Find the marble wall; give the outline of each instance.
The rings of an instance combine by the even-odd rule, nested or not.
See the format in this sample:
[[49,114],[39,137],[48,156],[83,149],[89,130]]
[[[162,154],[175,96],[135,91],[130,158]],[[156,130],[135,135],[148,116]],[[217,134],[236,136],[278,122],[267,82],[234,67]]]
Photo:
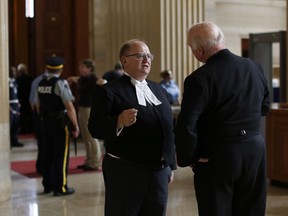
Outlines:
[[8,1],[0,1],[0,23],[1,27],[0,42],[0,99],[0,140],[1,138],[0,145],[0,202],[7,200],[11,197],[11,187],[10,164],[10,147],[9,136],[10,138],[9,131],[10,133],[9,126],[9,107],[8,74],[9,69],[8,52]]
[[140,0],[91,0],[91,5],[90,18],[92,27],[91,38],[91,56],[96,60],[96,69],[99,74],[103,74],[106,70],[110,70],[118,59],[118,53],[120,45],[126,40],[132,38],[137,38],[144,39],[149,46],[151,51],[155,56],[149,78],[156,81],[160,81],[159,72],[164,69],[172,69],[176,81],[181,89],[184,78],[200,65],[192,56],[186,44],[187,29],[194,23],[204,20],[209,20],[214,22],[221,27],[226,37],[226,44],[229,49],[237,54],[241,55],[241,38],[249,38],[249,33],[257,33],[286,30],[286,0],[256,0],[252,1],[248,0],[169,0],[148,0],[144,1]]
[[231,50],[237,54],[241,54],[241,38],[249,38],[249,33],[256,33],[277,32],[281,30],[286,30],[286,2],[282,0],[274,0],[270,1],[256,0],[251,1],[245,0],[238,1],[232,0],[228,1],[222,0],[215,0],[214,11],[215,22],[221,27],[226,37],[226,41],[227,45]]
[[184,77],[200,64],[192,57],[191,52],[186,44],[186,36],[188,28],[194,23],[204,20],[204,1],[198,0],[157,0],[148,0],[144,1],[140,0],[93,0],[91,3],[91,26],[93,27],[91,41],[92,47],[91,55],[96,61],[96,70],[98,74],[102,74],[113,67],[114,63],[119,59],[118,54],[121,44],[127,40],[134,38],[138,38],[146,41],[151,51],[155,57],[152,64],[152,69],[148,78],[156,81],[160,81],[160,71],[164,69],[171,69],[174,73],[174,77],[181,87]]

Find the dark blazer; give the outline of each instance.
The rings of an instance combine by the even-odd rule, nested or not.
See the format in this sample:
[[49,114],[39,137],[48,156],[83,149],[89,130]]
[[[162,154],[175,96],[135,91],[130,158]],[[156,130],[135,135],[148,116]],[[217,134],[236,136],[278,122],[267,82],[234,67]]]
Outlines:
[[[148,85],[152,91],[162,103],[157,106],[153,106],[148,103],[146,107],[138,104],[135,87],[131,82],[129,76],[125,75],[114,81],[101,86],[97,87],[90,114],[88,126],[90,132],[93,137],[104,140],[106,152],[114,155],[140,166],[158,167],[162,157],[164,157],[166,166],[170,166],[172,169],[176,169],[173,124],[173,117],[171,108],[163,89],[160,85],[154,82],[147,80]],[[118,115],[124,110],[134,108],[138,110],[137,119],[136,123],[129,127],[124,127],[119,136],[117,136],[116,129]]]
[[244,58],[234,55],[229,50],[224,49],[208,59],[206,63],[187,77],[184,82],[184,91],[182,103],[175,130],[175,141],[178,165],[183,167],[188,166],[195,162],[200,157],[209,157],[209,149],[216,148],[215,144],[245,139],[260,133],[260,122],[261,116],[266,115],[269,109],[269,93],[262,67],[257,63],[248,58]]

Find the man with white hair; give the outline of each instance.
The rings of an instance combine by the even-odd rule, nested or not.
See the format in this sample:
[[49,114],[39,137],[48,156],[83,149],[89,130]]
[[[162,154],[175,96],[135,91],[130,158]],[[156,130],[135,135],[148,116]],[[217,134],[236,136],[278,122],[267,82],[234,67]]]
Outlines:
[[183,167],[191,166],[194,173],[194,183],[198,205],[199,216],[264,216],[266,203],[266,160],[265,143],[260,131],[260,117],[266,115],[269,109],[269,93],[262,67],[251,59],[240,57],[232,53],[225,47],[223,34],[219,27],[211,22],[204,22],[193,25],[188,32],[188,44],[195,58],[205,64],[185,78],[183,97],[175,131],[175,141],[178,166]]

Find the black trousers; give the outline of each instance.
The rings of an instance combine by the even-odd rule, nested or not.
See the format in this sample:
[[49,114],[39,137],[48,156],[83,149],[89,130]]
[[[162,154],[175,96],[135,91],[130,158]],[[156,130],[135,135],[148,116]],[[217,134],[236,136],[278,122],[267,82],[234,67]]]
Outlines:
[[196,163],[194,170],[194,184],[196,193],[196,197],[198,205],[199,216],[265,216],[266,200],[266,157],[265,144],[263,138],[259,135],[240,142],[222,144],[215,143],[215,148],[210,152],[209,161],[208,163]]
[[36,164],[36,171],[40,174],[42,174],[43,158],[42,159],[43,137],[43,132],[44,130],[42,129],[41,120],[39,115],[37,111],[35,110],[32,111],[33,116],[33,120],[35,136],[37,140],[37,144],[38,150]]
[[18,142],[19,129],[19,120],[20,118],[18,114],[15,114],[10,111],[10,144],[12,145],[16,145],[20,142]]
[[117,216],[121,215],[130,216],[165,216],[166,212],[168,193],[168,185],[171,172],[170,166],[162,169],[145,168],[136,166],[128,163],[125,161],[111,157],[106,154],[104,157],[102,164],[105,186],[105,216]]
[[61,122],[50,119],[44,119],[43,124],[43,147],[41,151],[43,160],[42,168],[43,178],[42,183],[45,190],[52,190],[55,192],[66,192],[67,188],[68,188],[67,184],[67,176],[69,161],[69,135],[68,126],[61,125]]

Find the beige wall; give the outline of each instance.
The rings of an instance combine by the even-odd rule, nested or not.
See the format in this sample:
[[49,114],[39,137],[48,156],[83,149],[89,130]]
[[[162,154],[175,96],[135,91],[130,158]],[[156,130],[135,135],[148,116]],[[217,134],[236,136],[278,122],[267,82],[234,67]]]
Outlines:
[[160,80],[159,74],[162,69],[173,69],[175,77],[181,88],[183,78],[195,68],[199,66],[197,62],[193,59],[189,50],[186,44],[186,34],[189,27],[192,23],[202,21],[204,17],[204,3],[200,0],[141,0],[93,0],[91,3],[91,25],[93,29],[91,42],[92,46],[91,56],[96,60],[96,70],[100,75],[112,68],[114,64],[118,59],[119,48],[124,41],[134,38],[142,39],[146,41],[151,51],[155,56],[149,78],[156,81]]
[[10,133],[9,126],[9,105],[8,82],[8,72],[9,68],[8,53],[8,1],[0,1],[0,24],[1,28],[0,41],[0,98],[0,140],[1,138],[0,145],[0,202],[7,200],[11,197],[11,187],[10,164],[10,150],[9,131]]
[[155,56],[149,78],[156,81],[160,81],[159,72],[164,69],[172,69],[176,81],[182,90],[184,78],[200,65],[192,56],[186,44],[186,36],[188,28],[194,23],[204,20],[210,20],[218,24],[222,29],[226,37],[226,42],[229,49],[237,54],[241,55],[241,38],[248,38],[249,33],[253,33],[286,30],[286,4],[285,0],[275,0],[271,1],[255,0],[180,0],[116,0],[90,0],[91,6],[91,25],[92,29],[91,34],[91,57],[95,59],[96,63],[96,71],[101,75],[106,71],[111,69],[116,61],[118,61],[118,53],[120,45],[125,41],[132,38],[139,38],[145,40],[149,46],[151,51]]
[[222,29],[226,37],[227,46],[231,48],[231,50],[237,54],[241,54],[241,38],[249,38],[249,33],[260,33],[273,32],[282,30],[286,30],[286,2],[277,0],[270,1],[256,0],[250,1],[252,0],[231,1],[217,0],[215,4],[215,13],[216,21]]

